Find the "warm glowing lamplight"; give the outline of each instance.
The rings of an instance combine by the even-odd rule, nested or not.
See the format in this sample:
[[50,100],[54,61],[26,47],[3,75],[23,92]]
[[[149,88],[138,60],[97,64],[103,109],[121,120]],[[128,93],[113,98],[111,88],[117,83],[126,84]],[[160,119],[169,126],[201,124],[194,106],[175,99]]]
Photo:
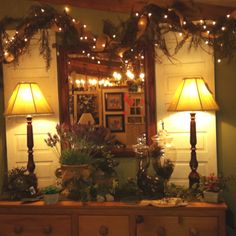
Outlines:
[[91,113],[83,113],[80,118],[78,123],[80,124],[93,125],[95,124],[95,121]]
[[214,111],[220,109],[216,103],[212,94],[204,80],[200,77],[194,77],[192,78],[184,78],[179,86],[176,91],[176,92],[168,109],[168,111],[190,111],[191,120],[190,125],[190,135],[191,153],[191,157],[190,164],[191,172],[189,175],[189,183],[190,187],[195,183],[199,183],[199,175],[197,171],[198,163],[196,156],[196,147],[197,141],[196,132],[195,111]]
[[34,147],[33,138],[32,115],[37,114],[52,114],[52,110],[41,91],[37,83],[26,82],[24,83],[18,83],[15,88],[9,100],[5,113],[6,116],[18,116],[27,115],[27,140],[28,154],[28,158],[27,169],[29,173],[33,175],[35,167],[33,156],[33,145]]

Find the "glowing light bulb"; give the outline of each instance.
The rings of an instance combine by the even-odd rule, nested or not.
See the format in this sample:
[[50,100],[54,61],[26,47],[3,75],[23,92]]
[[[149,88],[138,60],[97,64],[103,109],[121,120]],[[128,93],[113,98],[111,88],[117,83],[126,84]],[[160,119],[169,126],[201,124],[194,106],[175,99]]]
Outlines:
[[142,81],[144,81],[145,75],[142,71],[139,76],[140,77]]
[[217,62],[220,63],[221,63],[221,59],[218,59]]
[[152,13],[148,13],[148,16],[151,17],[152,15]]
[[122,76],[121,74],[115,71],[114,73],[113,71],[113,76],[116,80],[120,81],[118,80],[121,80]]
[[103,79],[98,82],[99,85],[103,85],[105,82],[105,80]]
[[127,70],[126,74],[128,78],[133,80],[134,78],[134,74],[129,70]]
[[64,9],[67,14],[70,10],[70,8],[66,6]]

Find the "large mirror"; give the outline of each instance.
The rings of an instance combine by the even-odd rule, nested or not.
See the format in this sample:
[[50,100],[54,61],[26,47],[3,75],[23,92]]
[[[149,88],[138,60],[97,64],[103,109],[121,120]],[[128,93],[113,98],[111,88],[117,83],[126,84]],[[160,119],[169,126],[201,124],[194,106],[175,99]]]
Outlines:
[[142,57],[139,64],[122,63],[119,57],[111,57],[106,53],[100,53],[96,55],[96,59],[87,54],[82,50],[58,48],[58,59],[60,114],[60,122],[70,124],[76,123],[85,124],[93,124],[96,126],[103,126],[108,127],[117,140],[117,147],[113,151],[116,156],[128,156],[133,155],[132,145],[137,143],[137,137],[146,132],[148,142],[150,142],[151,136],[156,133],[155,100],[155,88],[154,51],[152,47],[148,47],[143,50]]

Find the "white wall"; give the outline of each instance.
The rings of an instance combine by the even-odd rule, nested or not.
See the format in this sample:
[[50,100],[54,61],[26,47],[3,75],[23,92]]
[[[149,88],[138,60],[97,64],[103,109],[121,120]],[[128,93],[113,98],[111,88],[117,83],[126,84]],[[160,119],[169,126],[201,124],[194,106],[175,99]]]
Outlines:
[[[52,59],[50,68],[47,72],[45,61],[39,54],[39,43],[38,39],[39,35],[33,37],[29,52],[22,56],[19,61],[19,65],[9,64],[4,64],[4,86],[5,108],[12,92],[18,82],[29,81],[38,83],[42,91],[53,110],[55,114],[48,116],[37,116],[33,117],[34,147],[34,158],[36,166],[35,170],[39,181],[39,187],[51,184],[55,181],[54,171],[58,165],[58,159],[52,149],[48,147],[44,141],[44,138],[47,138],[47,133],[50,132],[55,133],[55,129],[56,125],[59,121],[58,89],[57,80],[56,50],[52,48]],[[8,170],[9,170],[17,166],[22,166],[26,167],[28,154],[27,153],[26,126],[26,121],[25,117],[6,117],[7,154],[8,166]],[[55,35],[51,34],[50,46],[55,42]]]
[[[189,112],[168,112],[167,110],[177,87],[183,78],[194,76],[201,76],[208,84],[211,90],[214,91],[214,82],[215,78],[214,71],[214,59],[212,54],[205,52],[211,50],[206,46],[205,51],[200,48],[197,49],[193,48],[189,51],[188,44],[186,44],[177,54],[172,62],[163,55],[161,64],[156,64],[156,86],[157,118],[157,123],[159,130],[161,127],[161,122],[164,120],[165,128],[173,138],[173,144],[176,150],[176,164],[174,172],[171,180],[179,184],[188,184],[188,180],[187,178],[190,172],[189,162],[190,160],[190,116]],[[198,169],[199,175],[208,175],[213,172],[217,173],[216,133],[215,112],[196,112],[197,146],[197,157],[199,164]],[[168,35],[168,46],[174,50],[177,40],[171,36],[173,35]],[[158,51],[157,51],[158,55],[162,54]]]

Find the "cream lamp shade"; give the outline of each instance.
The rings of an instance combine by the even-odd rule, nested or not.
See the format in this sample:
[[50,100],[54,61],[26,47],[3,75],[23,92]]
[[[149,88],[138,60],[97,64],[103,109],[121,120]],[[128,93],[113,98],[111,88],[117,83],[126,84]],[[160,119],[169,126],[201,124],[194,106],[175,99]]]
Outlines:
[[18,116],[22,115],[45,114],[52,114],[53,112],[50,106],[46,100],[44,96],[37,83],[27,82],[23,82],[17,84],[9,100],[5,113],[6,116]]
[[81,117],[80,118],[78,123],[81,124],[85,125],[84,124],[94,125],[95,121],[91,113],[82,113]]
[[184,78],[181,83],[177,89],[170,105],[168,109],[168,111],[211,111],[218,110],[219,108],[211,92],[202,77],[193,77],[189,78]]

